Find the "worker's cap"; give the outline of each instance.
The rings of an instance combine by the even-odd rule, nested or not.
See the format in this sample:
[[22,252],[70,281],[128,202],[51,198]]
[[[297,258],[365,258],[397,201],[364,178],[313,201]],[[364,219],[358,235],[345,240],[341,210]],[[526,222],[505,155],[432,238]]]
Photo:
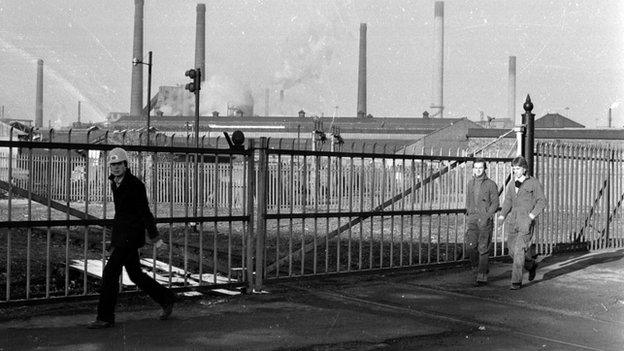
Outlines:
[[108,155],[108,164],[119,163],[119,162],[128,161],[128,157],[126,151],[123,149],[118,147],[113,149],[112,149]]

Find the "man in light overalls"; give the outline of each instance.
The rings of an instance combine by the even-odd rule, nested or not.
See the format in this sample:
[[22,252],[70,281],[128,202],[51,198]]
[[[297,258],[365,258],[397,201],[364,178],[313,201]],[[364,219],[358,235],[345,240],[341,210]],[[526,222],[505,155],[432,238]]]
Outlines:
[[530,251],[534,222],[535,218],[547,207],[542,184],[535,178],[527,174],[528,164],[524,157],[520,156],[513,159],[512,168],[514,178],[508,187],[499,218],[501,222],[507,219],[506,231],[509,253],[513,260],[511,283],[510,289],[516,290],[521,288],[524,268],[529,272],[529,282],[535,278],[537,264]]

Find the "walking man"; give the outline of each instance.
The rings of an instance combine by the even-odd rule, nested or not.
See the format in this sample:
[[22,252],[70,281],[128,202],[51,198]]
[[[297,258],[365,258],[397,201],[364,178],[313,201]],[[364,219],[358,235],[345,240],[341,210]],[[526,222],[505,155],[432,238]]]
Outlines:
[[489,179],[485,171],[487,167],[485,160],[481,158],[477,158],[473,163],[473,177],[468,183],[466,189],[467,231],[466,235],[467,249],[472,268],[477,270],[475,286],[482,286],[487,284],[487,276],[489,269],[489,262],[490,248],[492,240],[494,214],[498,210],[499,204],[499,198],[497,185],[493,180]]
[[527,174],[528,164],[524,157],[518,156],[512,160],[512,169],[514,181],[509,183],[499,218],[501,222],[507,219],[506,231],[509,254],[513,259],[511,283],[510,289],[516,290],[521,288],[524,268],[529,272],[528,280],[532,281],[535,277],[537,264],[530,249],[533,233],[534,220],[543,210],[547,206],[542,184],[535,178]]
[[100,329],[114,326],[115,318],[115,309],[119,288],[119,277],[122,271],[122,267],[125,267],[130,279],[140,288],[161,305],[163,312],[159,319],[166,320],[172,312],[174,300],[174,294],[142,271],[139,258],[139,250],[145,243],[146,228],[150,239],[158,250],[166,247],[158,233],[153,216],[149,208],[144,184],[128,170],[128,157],[126,151],[121,148],[115,148],[109,152],[108,161],[111,173],[109,177],[114,201],[115,213],[111,239],[111,253],[104,269],[96,320],[87,325],[91,329]]

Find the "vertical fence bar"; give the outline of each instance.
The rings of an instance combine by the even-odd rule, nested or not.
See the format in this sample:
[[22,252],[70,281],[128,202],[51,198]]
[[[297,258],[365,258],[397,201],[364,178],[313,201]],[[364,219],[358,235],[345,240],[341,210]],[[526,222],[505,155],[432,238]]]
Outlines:
[[[326,203],[326,213],[328,214],[330,213],[331,193],[332,188],[331,187],[331,156],[327,155],[327,160],[325,180],[325,193],[324,199]],[[325,273],[329,273],[329,250],[330,252],[329,243],[329,235],[330,233],[329,228],[330,224],[329,216],[327,216],[325,221],[326,225],[325,230]]]
[[[50,297],[50,286],[51,264],[51,228],[48,224],[46,232],[46,247],[45,280],[45,297],[46,299]],[[48,222],[52,220],[51,210],[52,186],[52,146],[48,150],[48,154],[46,178],[47,191],[47,216]],[[54,135],[54,130],[50,128],[49,135],[49,142],[52,143]]]
[[[341,228],[341,219],[343,190],[346,184],[342,181],[346,178],[343,175],[342,156],[336,156],[337,171],[334,176],[335,182],[335,186],[331,187],[336,190],[334,191],[337,196],[337,205],[336,209],[338,214],[336,228]],[[340,272],[341,262],[341,237],[342,233],[338,233],[336,237],[336,272]],[[350,224],[348,229],[349,233],[349,240],[350,238],[351,226]]]
[[[27,201],[28,201],[27,215],[28,221],[32,221],[32,202],[33,180],[33,149],[28,147],[28,183],[27,187],[28,197]],[[31,277],[31,244],[32,228],[28,226],[27,230],[26,259],[26,299],[30,299]],[[33,129],[31,128],[29,139],[32,142]]]
[[[380,185],[380,193],[379,204],[381,204],[385,201],[386,195],[386,191],[388,183],[386,160],[385,156],[387,152],[385,144],[383,150],[383,156],[381,162],[382,179]],[[385,228],[384,223],[384,219],[383,208],[380,217],[380,230],[379,253],[379,268],[383,268],[384,248],[384,230]],[[393,209],[393,203],[392,206]]]
[[[276,267],[275,272],[275,277],[279,277],[280,267],[280,250],[281,218],[279,217],[281,213],[282,201],[282,187],[285,187],[284,182],[280,181],[282,179],[282,155],[278,153],[277,158],[277,166],[276,175],[271,179],[275,179],[275,185],[277,188],[276,215],[277,213],[278,217],[276,221],[276,233],[275,256]],[[278,149],[282,149],[282,139],[280,138],[278,142]]]
[[[295,196],[300,193],[301,187],[300,185],[295,188],[294,169],[295,161],[295,157],[294,153],[290,155],[289,182],[290,186],[289,207],[289,213],[292,214],[294,213],[294,204],[296,200]],[[289,277],[293,275],[293,220],[292,215],[289,219],[289,232],[288,255],[288,275]],[[291,150],[295,151],[295,140],[293,139],[292,143]],[[299,158],[301,157],[297,156],[297,164],[299,164]],[[301,233],[302,237],[305,233]],[[297,169],[299,170],[299,166]]]
[[247,288],[249,292],[253,292],[255,283],[253,259],[255,224],[254,206],[255,194],[255,176],[254,157],[255,153],[254,144],[254,140],[250,139],[247,143],[247,147],[248,153],[245,158],[247,174],[246,179],[246,212],[249,220],[247,224],[246,240],[246,249],[245,253],[246,257],[246,264]]
[[[353,214],[354,206],[354,177],[355,179],[354,158],[353,154],[354,152],[354,143],[351,143],[349,162],[349,169],[348,194],[348,212]],[[348,238],[347,253],[347,266],[346,270],[351,272],[352,266],[352,248],[353,226],[349,226]],[[350,215],[348,218],[349,223],[352,223],[353,217]]]
[[[220,177],[219,160],[219,155],[218,151],[215,151],[214,160],[213,192],[214,213],[214,217],[217,218],[219,217],[219,209],[221,197],[220,195],[220,184],[222,177]],[[213,267],[212,271],[213,277],[213,283],[217,284],[218,268],[219,263],[218,258],[218,222],[214,220],[213,224],[212,247],[213,250],[212,255],[213,261],[212,263]],[[218,143],[219,137],[216,140],[215,150],[218,150]]]
[[[6,241],[7,245],[6,250],[6,280],[5,284],[6,292],[6,301],[11,301],[11,273],[12,257],[11,253],[12,249],[12,228],[7,228],[7,232]],[[7,221],[12,222],[12,208],[13,186],[13,148],[12,146],[8,148],[8,160],[7,183],[8,183],[7,202],[8,206],[7,211]],[[10,127],[9,141],[13,141],[13,137],[14,127]]]
[[[358,184],[359,186],[359,202],[360,200],[359,208],[360,212],[364,212],[364,202],[366,181],[365,180],[365,159],[362,155],[361,159],[360,170],[360,175]],[[359,222],[358,259],[358,270],[361,270],[363,265],[363,242],[364,220]],[[361,152],[363,155],[365,148],[365,143],[363,143],[361,147]]]
[[256,291],[261,291],[264,277],[264,256],[266,232],[266,216],[267,210],[266,206],[268,182],[267,181],[268,171],[267,148],[267,138],[261,138],[258,156],[258,177],[257,200],[257,218],[256,263],[256,281],[255,287]]
[[[369,176],[370,182],[371,183],[370,188],[370,211],[372,212],[375,207],[375,186],[376,172],[375,157],[374,154],[371,160],[371,168]],[[370,220],[369,246],[370,249],[369,254],[369,269],[373,269],[373,265],[374,237],[374,215],[371,215]],[[373,143],[372,150],[373,154],[376,152],[376,148],[377,144]]]
[[[308,178],[307,163],[308,165],[307,156],[308,155],[304,155],[303,158],[302,179],[302,183],[305,186],[301,189],[302,193],[302,208],[301,229],[301,265],[300,272],[303,276],[305,272],[305,251],[306,229],[305,225],[306,221],[305,215],[307,211],[307,204],[308,200],[307,195],[309,190],[307,184],[309,183]],[[305,140],[304,147],[307,151],[308,145],[308,140]]]

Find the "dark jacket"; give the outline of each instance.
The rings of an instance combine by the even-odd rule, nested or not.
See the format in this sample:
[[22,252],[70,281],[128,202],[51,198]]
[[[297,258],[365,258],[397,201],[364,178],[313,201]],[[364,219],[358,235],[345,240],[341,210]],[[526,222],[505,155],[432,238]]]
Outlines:
[[145,186],[141,181],[127,170],[119,186],[116,186],[113,175],[109,176],[115,207],[115,212],[113,228],[112,232],[111,245],[115,247],[134,248],[139,248],[145,245],[145,230],[147,229],[149,237],[153,242],[159,235],[155,223],[154,218],[149,208],[147,198]]
[[[481,218],[486,219],[492,218],[499,206],[499,201],[498,188],[495,182],[488,178],[486,174],[483,174],[483,176],[478,178],[474,177],[468,182],[466,189],[466,209],[468,216],[477,215]],[[478,196],[477,194],[478,201],[475,202],[475,187],[478,187]]]
[[535,218],[543,211],[547,203],[541,183],[536,178],[528,176],[520,186],[516,194],[515,184],[512,180],[508,186],[508,187],[501,211],[501,215],[508,218],[511,221],[515,221],[520,220],[527,221],[530,212]]

